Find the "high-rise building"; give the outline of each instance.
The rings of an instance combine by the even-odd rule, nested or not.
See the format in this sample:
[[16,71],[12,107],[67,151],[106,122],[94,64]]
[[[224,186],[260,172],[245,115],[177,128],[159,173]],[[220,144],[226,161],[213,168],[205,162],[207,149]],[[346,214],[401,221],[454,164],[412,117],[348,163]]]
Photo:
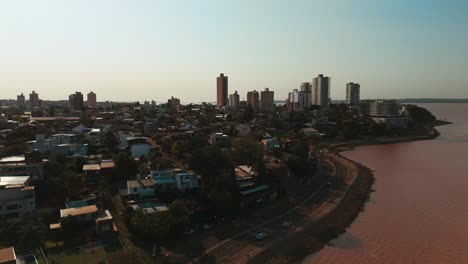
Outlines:
[[308,93],[303,91],[299,91],[298,89],[294,89],[292,93],[291,91],[288,96],[288,104],[289,110],[294,111],[301,111],[306,109],[311,106],[309,105],[308,107],[307,102],[309,101],[308,97],[309,95]]
[[310,108],[310,107],[312,104],[312,84],[309,82],[305,82],[301,84],[301,92],[304,93],[304,107],[305,109]]
[[76,111],[82,111],[83,109],[83,94],[80,92],[75,92],[75,94],[70,95],[69,98],[69,103],[71,108]]
[[176,108],[180,106],[180,99],[176,98],[175,98],[171,96],[170,100],[169,98],[168,101],[168,105],[169,105]]
[[312,101],[312,105],[316,105],[324,107],[327,107],[329,103],[330,99],[330,77],[323,76],[323,74],[319,74],[317,78],[316,76],[313,80]]
[[358,106],[360,101],[360,84],[351,82],[346,84],[346,103],[349,105],[354,106]]
[[259,112],[259,95],[258,91],[254,90],[255,91],[249,91],[247,94],[247,105],[251,107],[252,107],[253,111],[255,112]]
[[381,99],[379,100],[364,100],[360,101],[359,108],[360,106],[360,113],[367,116],[392,117],[398,116],[400,115],[399,111],[400,107],[399,103],[395,100],[389,100]]
[[91,91],[91,92],[87,94],[87,107],[92,109],[96,109],[97,107],[97,102],[96,95],[95,93]]
[[39,98],[38,94],[34,91],[33,90],[31,94],[29,94],[29,99],[30,109],[33,110],[31,109],[35,108],[39,107]]
[[240,99],[239,95],[236,90],[235,93],[230,95],[229,96],[229,108],[234,112],[238,112],[240,108]]
[[263,112],[273,112],[274,110],[274,92],[269,90],[269,88],[265,88],[265,90],[263,91],[261,91],[260,106],[260,110]]
[[219,77],[217,77],[217,106],[219,107],[223,107],[228,105],[228,77],[221,73]]
[[23,109],[25,108],[25,97],[22,92],[20,96],[19,94],[17,97],[17,107]]

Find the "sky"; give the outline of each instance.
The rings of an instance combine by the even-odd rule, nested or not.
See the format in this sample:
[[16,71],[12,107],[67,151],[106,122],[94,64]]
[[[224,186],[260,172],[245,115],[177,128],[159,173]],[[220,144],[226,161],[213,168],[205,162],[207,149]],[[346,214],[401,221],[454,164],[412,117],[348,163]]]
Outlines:
[[267,87],[274,91],[276,100],[285,99],[289,92],[320,74],[331,77],[331,98],[336,100],[345,98],[345,83],[353,81],[361,84],[361,98],[468,98],[468,0],[328,0],[324,1],[304,0],[185,0],[40,0],[0,0],[0,98],[15,98],[20,93],[28,94],[34,89],[43,100],[66,100],[69,94],[79,91],[85,94],[93,90],[100,101],[139,101],[149,100],[164,101],[171,96],[180,98],[182,102],[216,101],[216,78],[221,72],[229,77],[229,93],[238,92],[244,99],[248,90],[262,90]]

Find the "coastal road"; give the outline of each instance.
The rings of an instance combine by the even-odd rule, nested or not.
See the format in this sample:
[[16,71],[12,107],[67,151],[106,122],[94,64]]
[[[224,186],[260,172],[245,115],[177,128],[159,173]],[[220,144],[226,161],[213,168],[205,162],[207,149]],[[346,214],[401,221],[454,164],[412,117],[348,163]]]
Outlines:
[[[206,250],[203,254],[196,258],[192,259],[189,263],[246,263],[269,247],[279,243],[286,237],[295,233],[302,231],[305,225],[318,221],[332,211],[339,204],[354,181],[357,175],[357,170],[353,163],[339,156],[329,153],[327,161],[332,169],[332,176],[339,182],[331,188],[325,185],[320,188],[295,207],[270,219],[248,219],[243,221],[243,224],[247,225],[249,229],[230,238],[224,240]],[[255,240],[255,235],[259,232],[266,233],[267,237],[259,241]],[[293,223],[292,227],[285,228],[280,225],[285,221],[289,221]]]

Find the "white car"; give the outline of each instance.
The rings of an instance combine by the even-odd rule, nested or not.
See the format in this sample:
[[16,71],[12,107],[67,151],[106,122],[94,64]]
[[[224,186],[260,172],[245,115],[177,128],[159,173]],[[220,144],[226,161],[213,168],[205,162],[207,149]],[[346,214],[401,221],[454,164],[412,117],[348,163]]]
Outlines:
[[261,240],[267,237],[267,234],[265,233],[258,233],[258,235],[257,233],[255,237],[256,239],[257,240]]

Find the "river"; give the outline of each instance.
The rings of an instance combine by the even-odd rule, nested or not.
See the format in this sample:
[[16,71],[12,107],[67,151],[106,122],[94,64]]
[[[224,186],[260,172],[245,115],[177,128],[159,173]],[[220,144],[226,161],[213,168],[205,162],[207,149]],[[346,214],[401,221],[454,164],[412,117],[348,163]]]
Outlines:
[[440,119],[447,119],[455,124],[438,127],[442,135],[434,140],[375,146],[364,146],[342,154],[372,169],[376,179],[370,199],[364,209],[343,235],[332,241],[330,245],[303,260],[305,264],[320,263],[357,263],[361,264],[372,263],[468,263],[468,104],[419,104],[432,112]]

